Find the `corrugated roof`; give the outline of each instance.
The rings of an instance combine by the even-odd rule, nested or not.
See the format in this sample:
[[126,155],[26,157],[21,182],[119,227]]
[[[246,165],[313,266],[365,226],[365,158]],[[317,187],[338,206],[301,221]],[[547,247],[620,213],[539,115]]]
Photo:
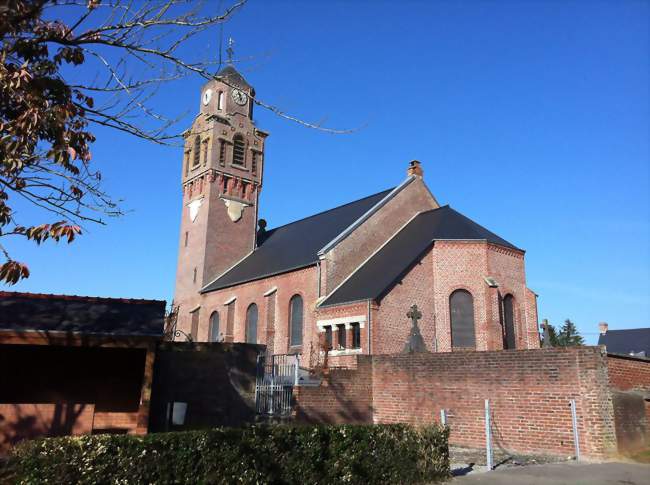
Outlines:
[[628,355],[633,354],[645,353],[643,356],[650,358],[650,328],[640,328],[636,329],[609,330],[604,334],[600,334],[598,344],[606,346],[607,352],[619,354],[624,354]]
[[316,264],[319,260],[317,252],[390,193],[392,188],[384,191],[268,231],[258,247],[248,256],[232,268],[202,289],[203,293],[213,291]]
[[139,300],[62,295],[40,294],[16,292],[0,292],[0,330],[54,332],[71,332],[92,335],[133,336],[162,336],[164,329],[165,302],[156,300]]
[[400,278],[410,267],[413,262],[430,247],[435,240],[483,240],[518,250],[518,248],[448,206],[444,206],[417,215],[399,232],[320,304],[325,306],[378,298]]

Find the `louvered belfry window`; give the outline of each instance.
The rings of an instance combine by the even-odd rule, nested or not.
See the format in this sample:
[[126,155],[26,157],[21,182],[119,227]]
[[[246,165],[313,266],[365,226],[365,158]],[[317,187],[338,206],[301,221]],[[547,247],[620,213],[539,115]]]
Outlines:
[[201,141],[200,136],[197,135],[194,140],[193,159],[193,167],[198,166],[200,162],[200,158],[201,154],[200,152],[201,148]]
[[450,308],[451,326],[452,348],[475,348],[476,343],[475,336],[475,328],[473,302],[473,297],[467,290],[456,290],[450,296],[449,300]]
[[243,137],[240,135],[235,135],[233,142],[233,159],[232,161],[233,165],[244,166],[245,164],[245,143]]

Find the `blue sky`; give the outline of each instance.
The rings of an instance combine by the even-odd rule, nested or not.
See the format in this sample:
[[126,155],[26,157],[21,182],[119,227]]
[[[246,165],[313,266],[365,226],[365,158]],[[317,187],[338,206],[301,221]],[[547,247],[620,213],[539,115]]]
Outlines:
[[[570,317],[591,343],[595,342],[598,321],[608,321],[611,329],[650,326],[649,71],[649,3],[628,1],[469,2],[290,2],[251,0],[224,29],[236,39],[236,57],[254,57],[239,67],[262,99],[307,120],[322,120],[336,128],[364,127],[351,135],[330,135],[301,127],[258,108],[255,115],[259,127],[269,131],[260,215],[273,227],[401,183],[408,160],[422,160],[426,182],[441,203],[448,204],[527,251],[527,284],[539,294],[539,316],[557,324]],[[128,215],[103,227],[93,227],[75,244],[34,246],[18,240],[8,245],[15,258],[29,262],[33,276],[11,290],[172,300],[180,215],[180,149],[158,146],[100,129],[93,157],[111,194],[124,199]],[[186,127],[198,109],[202,80],[197,77],[163,86],[153,105],[167,114],[189,113],[180,126]],[[216,31],[187,46],[189,50],[218,58]],[[19,207],[23,216],[32,216],[31,208]]]

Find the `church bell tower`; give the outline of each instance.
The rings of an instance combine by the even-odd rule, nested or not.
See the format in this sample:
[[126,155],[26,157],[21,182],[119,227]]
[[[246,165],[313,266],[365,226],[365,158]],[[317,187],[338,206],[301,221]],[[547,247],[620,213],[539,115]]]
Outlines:
[[190,129],[184,133],[185,141],[182,168],[182,212],[174,304],[179,306],[179,323],[186,329],[191,318],[193,329],[198,318],[201,288],[230,268],[255,248],[255,243],[259,195],[261,189],[264,160],[264,143],[268,134],[256,128],[252,119],[254,90],[234,67],[229,65],[203,86],[200,95],[200,110]]

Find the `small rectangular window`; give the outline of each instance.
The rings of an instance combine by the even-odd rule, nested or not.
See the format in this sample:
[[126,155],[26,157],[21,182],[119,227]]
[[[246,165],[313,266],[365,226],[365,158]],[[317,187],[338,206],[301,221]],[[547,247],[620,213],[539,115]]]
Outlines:
[[351,324],[352,330],[352,348],[356,349],[361,348],[361,343],[360,324],[358,323],[353,323]]
[[330,326],[326,326],[325,329],[325,341],[327,345],[327,348],[330,349],[332,348],[332,327]]
[[337,325],[337,328],[338,346],[341,350],[346,348],[346,329],[344,324],[340,325]]
[[197,275],[197,268],[194,268],[193,273],[193,282],[196,283]]
[[187,247],[188,245],[189,232],[186,231],[185,234],[184,242],[184,246]]

